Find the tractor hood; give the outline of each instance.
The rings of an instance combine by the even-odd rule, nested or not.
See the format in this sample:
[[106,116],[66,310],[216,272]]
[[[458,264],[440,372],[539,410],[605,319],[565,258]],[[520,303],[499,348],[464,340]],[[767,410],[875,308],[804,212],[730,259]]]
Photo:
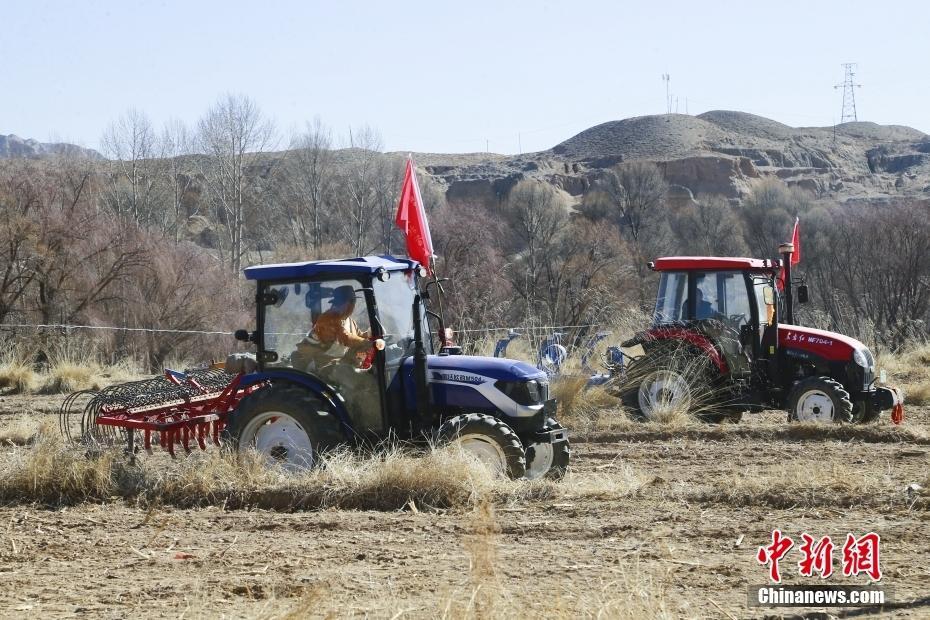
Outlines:
[[466,382],[472,382],[479,383],[488,378],[495,380],[523,381],[547,379],[546,373],[527,363],[510,359],[478,356],[458,355],[429,355],[428,360],[430,379],[447,379],[447,377],[439,377],[434,375],[459,375],[451,380]]
[[833,332],[795,325],[779,325],[778,330],[779,347],[809,352],[829,361],[844,362],[851,360],[856,350],[868,350],[864,344],[857,340],[844,335]]

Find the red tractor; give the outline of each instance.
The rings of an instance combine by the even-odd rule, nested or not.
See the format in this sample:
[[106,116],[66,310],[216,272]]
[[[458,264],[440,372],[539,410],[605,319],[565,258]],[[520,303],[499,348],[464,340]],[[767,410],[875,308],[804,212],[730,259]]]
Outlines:
[[626,406],[640,419],[658,419],[667,409],[687,410],[708,422],[737,421],[743,412],[777,408],[786,410],[790,421],[829,422],[867,422],[877,419],[882,411],[892,410],[892,420],[899,423],[903,418],[902,398],[896,389],[876,385],[875,358],[864,344],[846,335],[795,325],[793,303],[807,303],[808,291],[803,283],[792,291],[791,264],[792,244],[781,245],[782,260],[710,257],[664,257],[649,265],[661,275],[652,327],[621,344],[624,349],[636,351],[622,370],[615,372],[618,391]]

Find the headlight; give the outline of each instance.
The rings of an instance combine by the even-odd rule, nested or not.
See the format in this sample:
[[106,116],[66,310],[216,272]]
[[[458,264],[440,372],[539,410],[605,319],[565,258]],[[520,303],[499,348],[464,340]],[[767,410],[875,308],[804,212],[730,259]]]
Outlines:
[[857,365],[867,369],[871,367],[873,363],[872,357],[868,350],[860,349],[854,349],[853,360]]
[[537,380],[523,381],[502,381],[496,381],[495,385],[500,391],[519,404],[524,406],[541,404],[546,400],[548,391],[548,384]]

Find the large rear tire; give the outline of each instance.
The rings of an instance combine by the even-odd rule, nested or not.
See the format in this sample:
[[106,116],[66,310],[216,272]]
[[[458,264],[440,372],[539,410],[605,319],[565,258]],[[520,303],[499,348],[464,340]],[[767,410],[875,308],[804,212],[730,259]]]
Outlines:
[[443,422],[438,431],[439,444],[457,446],[483,463],[496,474],[514,479],[521,478],[526,474],[526,464],[524,448],[519,438],[510,426],[501,420],[489,415],[475,413],[454,416]]
[[302,471],[318,466],[321,453],[339,440],[328,426],[332,426],[333,418],[322,401],[306,390],[295,386],[272,386],[260,390],[244,401],[230,417],[224,433],[227,444],[231,450],[240,453],[255,451],[271,465],[277,465],[288,471]]
[[713,396],[709,381],[710,365],[706,358],[674,350],[672,355],[658,355],[638,360],[631,365],[628,371],[626,384],[621,389],[621,401],[635,419],[643,421],[666,421],[684,415],[691,415],[698,419],[703,419],[711,412]]
[[828,377],[810,377],[800,381],[792,388],[788,398],[788,421],[795,421],[819,423],[847,423],[853,421],[853,404],[849,394],[840,382]]

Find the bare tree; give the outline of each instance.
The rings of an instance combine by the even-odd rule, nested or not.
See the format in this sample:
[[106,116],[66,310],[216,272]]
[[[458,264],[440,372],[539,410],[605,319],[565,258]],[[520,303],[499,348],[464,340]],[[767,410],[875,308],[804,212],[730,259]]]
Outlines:
[[291,139],[291,149],[287,162],[280,170],[279,201],[284,211],[294,243],[305,250],[311,249],[317,259],[323,258],[320,253],[323,243],[324,218],[331,207],[335,180],[331,130],[322,124],[318,117],[311,123],[307,123],[305,131]]
[[790,240],[791,226],[794,218],[808,211],[810,207],[810,200],[803,190],[789,188],[780,179],[766,179],[754,186],[749,196],[743,203],[740,211],[744,224],[743,228],[746,242],[754,256],[774,256],[780,243]]
[[[545,291],[544,286],[553,282],[547,280],[549,260],[557,250],[558,237],[568,219],[567,205],[554,187],[546,183],[528,180],[519,182],[511,191],[504,204],[504,213],[511,227],[511,248],[517,255],[511,263],[508,272],[512,286],[526,302],[528,311],[534,314],[539,313],[539,299],[553,299],[552,291]],[[546,312],[550,315],[551,306]]]
[[348,216],[345,220],[344,227],[345,238],[359,256],[364,255],[369,247],[368,238],[377,214],[376,206],[377,192],[377,177],[380,171],[381,151],[383,147],[380,134],[374,129],[366,125],[360,129],[352,130],[350,134],[351,160],[344,166],[339,183]]
[[259,195],[248,176],[249,168],[256,163],[262,153],[272,147],[275,134],[274,126],[264,115],[253,100],[243,95],[228,94],[220,99],[198,123],[197,140],[197,149],[207,157],[200,158],[203,177],[214,204],[221,215],[226,229],[229,252],[227,263],[234,273],[239,273],[246,250],[244,239],[248,210],[257,207]]
[[680,253],[710,256],[738,256],[747,253],[747,247],[743,240],[742,222],[727,200],[719,196],[710,196],[681,208],[672,218]]
[[160,140],[160,151],[163,159],[160,168],[161,175],[169,189],[172,207],[170,211],[166,210],[166,216],[170,215],[171,221],[166,217],[162,223],[163,230],[173,232],[175,243],[179,243],[184,220],[195,213],[188,213],[185,206],[194,179],[189,169],[189,163],[184,160],[194,150],[193,137],[185,124],[176,118],[165,123]]
[[109,198],[114,211],[119,215],[129,215],[141,223],[149,223],[153,220],[156,207],[158,185],[155,172],[156,160],[160,155],[156,134],[146,114],[135,108],[131,108],[108,126],[101,139],[102,148],[109,161]]

